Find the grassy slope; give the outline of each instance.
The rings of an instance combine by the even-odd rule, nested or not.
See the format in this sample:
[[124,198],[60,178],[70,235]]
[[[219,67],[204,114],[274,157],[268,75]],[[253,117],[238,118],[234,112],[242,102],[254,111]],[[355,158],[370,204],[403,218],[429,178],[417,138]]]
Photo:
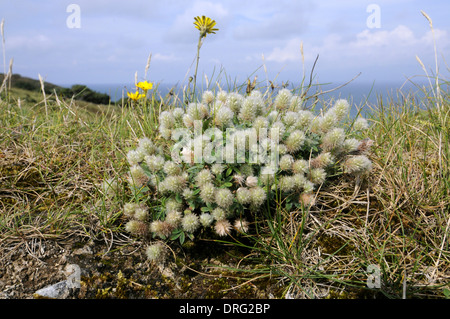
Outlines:
[[[372,125],[367,135],[375,141],[372,157],[375,166],[369,180],[357,185],[345,180],[336,185],[329,185],[319,193],[317,205],[308,212],[286,212],[281,208],[267,224],[264,220],[261,226],[265,236],[254,238],[256,262],[267,266],[248,270],[250,277],[273,276],[283,279],[286,284],[286,294],[299,297],[332,297],[347,296],[352,286],[364,291],[366,285],[367,265],[380,266],[383,279],[381,293],[393,297],[442,296],[450,274],[449,221],[450,180],[448,163],[449,157],[449,109],[448,96],[443,95],[444,114],[437,114],[432,95],[420,102],[431,108],[417,116],[417,103],[413,98],[405,100],[404,104],[412,107],[399,109],[392,103],[373,112]],[[123,230],[121,207],[130,194],[121,182],[128,169],[125,157],[127,150],[135,147],[138,138],[154,134],[154,120],[149,110],[131,108],[99,107],[91,104],[60,100],[53,96],[48,96],[46,101],[41,94],[14,89],[8,100],[0,103],[0,251],[9,243],[31,238],[67,240],[76,235],[87,238],[102,239],[105,233],[120,234]],[[112,201],[108,201],[97,185],[111,177],[118,179],[120,186]]]
[[51,83],[45,82],[42,88],[40,80],[24,77],[18,74],[13,74],[5,80],[8,80],[4,83],[5,75],[0,72],[0,83],[5,84],[5,88],[8,88],[13,95],[17,98],[20,98],[29,102],[35,103],[40,99],[39,94],[44,90],[46,95],[50,95],[56,92],[58,94],[67,97],[73,97],[74,100],[98,103],[107,105],[110,104],[110,98],[108,95],[93,91],[84,85],[74,85],[70,88],[62,87]]
[[[53,96],[47,96],[47,100],[37,93],[13,88],[9,102],[1,101],[0,160],[0,189],[2,217],[0,225],[2,233],[2,240],[19,238],[24,235],[57,238],[67,236],[74,232],[83,232],[87,235],[95,234],[100,228],[113,224],[114,220],[108,216],[109,212],[102,211],[98,214],[90,214],[91,207],[84,206],[87,201],[101,198],[96,186],[105,176],[115,175],[124,169],[123,152],[131,138],[126,127],[127,116],[114,106],[95,105],[84,102],[62,101]],[[95,226],[86,228],[87,219],[99,219],[94,222]]]

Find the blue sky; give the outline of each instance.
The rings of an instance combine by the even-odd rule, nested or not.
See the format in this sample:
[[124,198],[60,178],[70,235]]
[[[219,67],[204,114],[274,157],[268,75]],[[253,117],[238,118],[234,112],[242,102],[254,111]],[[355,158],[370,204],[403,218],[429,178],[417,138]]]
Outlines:
[[[142,0],[119,1],[113,0],[16,0],[12,1],[0,0],[0,18],[5,20],[6,65],[14,57],[13,72],[36,79],[40,73],[47,82],[59,84],[133,83],[137,71],[139,81],[143,79],[148,56],[152,55],[147,80],[165,83],[186,83],[186,75],[193,75],[198,32],[193,25],[193,18],[198,15],[206,15],[216,20],[219,31],[205,39],[201,52],[199,76],[211,78],[215,69],[216,75],[223,68],[222,74],[240,83],[257,74],[260,80],[300,82],[304,71],[308,77],[315,58],[319,53],[319,58],[315,71],[315,81],[340,84],[349,80],[362,71],[359,82],[403,82],[407,77],[424,75],[416,54],[428,68],[434,69],[433,37],[427,21],[419,11],[424,10],[433,20],[434,35],[437,42],[441,72],[446,75],[450,48],[450,2],[446,0],[421,1],[405,0],[284,1],[264,0],[253,1],[235,0],[216,1],[196,0],[191,1],[171,0],[162,1]],[[80,28],[69,28],[66,21],[72,12],[66,12],[69,4],[77,4],[80,9]],[[374,3],[380,10],[379,27],[370,28],[366,20],[375,12],[367,12],[367,6]],[[304,60],[299,51],[303,43]]]

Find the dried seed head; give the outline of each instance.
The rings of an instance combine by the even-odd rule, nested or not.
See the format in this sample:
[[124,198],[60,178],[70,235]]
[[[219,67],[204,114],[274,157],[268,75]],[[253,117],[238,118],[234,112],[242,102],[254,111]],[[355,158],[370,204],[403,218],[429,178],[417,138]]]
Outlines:
[[151,245],[146,248],[146,255],[149,260],[153,262],[160,262],[164,260],[165,254],[166,253],[165,249],[162,244],[158,243]]
[[233,203],[234,197],[231,191],[227,188],[221,188],[216,191],[215,197],[215,201],[217,204],[218,205],[223,208],[229,208]]
[[172,232],[174,228],[174,226],[167,222],[166,221],[156,220],[157,221],[153,221],[150,225],[150,231],[160,238],[165,238],[169,236]]
[[228,235],[230,232],[232,227],[230,223],[227,219],[223,219],[218,221],[217,221],[214,228],[216,233],[220,236],[222,237]]
[[196,231],[200,225],[199,217],[195,214],[191,213],[192,214],[188,214],[183,217],[181,222],[182,224],[183,230],[189,233],[192,233]]
[[125,225],[125,229],[128,233],[129,232],[134,235],[142,236],[146,236],[148,232],[148,225],[145,223],[141,221],[135,220],[131,220]]
[[241,187],[237,189],[236,194],[236,198],[239,203],[243,205],[245,205],[250,204],[251,200],[251,196],[249,188]]
[[367,154],[370,150],[371,146],[373,145],[373,141],[371,139],[367,138],[364,138],[360,143],[357,148],[357,151],[361,154]]
[[243,233],[247,233],[249,228],[249,222],[247,220],[243,219],[237,219],[234,224],[234,228],[238,230],[239,232]]
[[344,172],[344,173],[351,174],[358,174],[371,171],[372,166],[372,162],[364,155],[356,155],[354,156],[350,156],[344,161],[342,165]]
[[199,218],[199,220],[201,224],[203,227],[207,227],[211,225],[212,224],[214,220],[213,216],[212,216],[208,213],[202,213]]

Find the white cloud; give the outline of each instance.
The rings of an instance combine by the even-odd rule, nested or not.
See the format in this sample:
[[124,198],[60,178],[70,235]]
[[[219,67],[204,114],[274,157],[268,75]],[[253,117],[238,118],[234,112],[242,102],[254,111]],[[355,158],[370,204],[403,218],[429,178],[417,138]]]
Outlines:
[[447,30],[435,29],[434,30],[434,35],[431,30],[426,33],[422,38],[422,39],[426,45],[429,45],[433,44],[433,36],[435,40],[436,41],[437,45],[443,48],[448,46],[450,43],[450,41]]
[[297,61],[301,59],[301,51],[300,51],[302,40],[299,38],[294,38],[289,40],[283,48],[275,47],[272,51],[267,57],[267,61],[271,61],[278,62],[282,63],[292,61]]
[[[325,37],[323,41],[319,45],[315,45],[305,42],[304,48],[306,59],[310,61],[318,54],[323,58],[329,60],[329,59],[346,61],[347,60],[353,63],[360,61],[372,61],[372,63],[389,63],[404,62],[405,55],[409,56],[428,52],[432,47],[433,40],[431,31],[427,32],[422,36],[417,36],[410,28],[400,25],[391,30],[364,30],[353,37],[353,39],[349,39],[337,34],[332,34]],[[267,60],[282,63],[301,60],[300,47],[302,40],[300,37],[290,39],[283,47],[275,47],[267,56]],[[444,30],[435,29],[435,35],[436,41],[441,48],[447,47],[449,43],[448,36],[448,32]]]
[[179,60],[180,59],[173,54],[166,55],[159,53],[155,53],[157,54],[152,55],[152,60],[157,61],[167,62],[171,62]]
[[352,42],[351,45],[356,48],[365,48],[384,47],[394,45],[410,46],[415,44],[417,40],[413,33],[410,29],[402,25],[400,25],[391,31],[382,30],[373,32],[367,29],[361,32],[356,35],[356,41]]

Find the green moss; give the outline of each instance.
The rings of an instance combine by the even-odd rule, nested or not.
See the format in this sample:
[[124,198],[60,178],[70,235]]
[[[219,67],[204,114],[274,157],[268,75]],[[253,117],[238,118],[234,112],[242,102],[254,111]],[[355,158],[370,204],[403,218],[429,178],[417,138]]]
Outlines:
[[350,256],[355,249],[354,245],[337,236],[331,236],[327,234],[322,234],[317,240],[316,244],[320,247],[322,252],[326,254],[332,254],[340,256]]

